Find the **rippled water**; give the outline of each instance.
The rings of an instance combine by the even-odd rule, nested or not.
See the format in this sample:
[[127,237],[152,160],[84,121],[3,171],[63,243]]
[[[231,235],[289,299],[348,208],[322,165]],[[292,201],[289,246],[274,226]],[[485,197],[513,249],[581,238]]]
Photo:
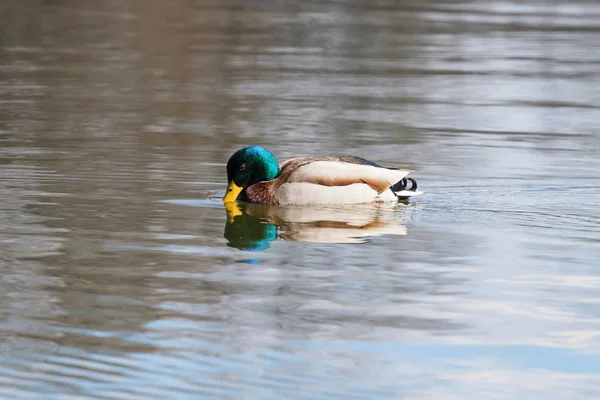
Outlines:
[[[595,399],[600,397],[600,52],[600,6],[595,2],[312,1],[302,3],[279,1],[67,1],[7,3],[0,12],[0,397],[69,399],[200,398],[223,399],[458,399]],[[233,151],[246,144],[263,144],[282,160],[293,156],[351,153],[385,165],[412,168],[425,194],[405,204],[313,207],[222,206],[226,160]]]

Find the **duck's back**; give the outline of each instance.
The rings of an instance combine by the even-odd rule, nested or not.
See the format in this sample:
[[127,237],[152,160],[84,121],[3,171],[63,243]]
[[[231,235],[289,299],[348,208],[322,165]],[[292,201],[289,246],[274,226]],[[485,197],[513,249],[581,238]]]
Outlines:
[[358,157],[346,155],[336,156],[299,158],[289,160],[281,164],[281,171],[277,181],[276,197],[279,204],[346,204],[396,200],[396,197],[391,190],[387,190],[395,183],[402,179],[412,171],[385,168],[371,161]]

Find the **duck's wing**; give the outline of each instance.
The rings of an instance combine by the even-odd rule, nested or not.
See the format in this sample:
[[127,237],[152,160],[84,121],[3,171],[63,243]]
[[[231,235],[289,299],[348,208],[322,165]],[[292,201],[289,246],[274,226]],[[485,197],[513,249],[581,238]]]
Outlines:
[[327,186],[345,186],[357,183],[367,184],[373,189],[380,193],[386,190],[409,174],[412,170],[384,168],[367,160],[351,156],[333,156],[329,157],[299,158],[289,160],[282,164],[281,173],[278,179],[281,183],[305,182]]

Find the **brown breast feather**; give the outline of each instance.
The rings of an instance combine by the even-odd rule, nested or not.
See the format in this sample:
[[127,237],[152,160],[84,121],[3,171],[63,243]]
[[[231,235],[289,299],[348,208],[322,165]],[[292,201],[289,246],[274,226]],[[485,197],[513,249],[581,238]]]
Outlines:
[[274,194],[274,180],[261,182],[256,183],[245,189],[246,200],[251,203],[266,204],[277,204],[277,200]]

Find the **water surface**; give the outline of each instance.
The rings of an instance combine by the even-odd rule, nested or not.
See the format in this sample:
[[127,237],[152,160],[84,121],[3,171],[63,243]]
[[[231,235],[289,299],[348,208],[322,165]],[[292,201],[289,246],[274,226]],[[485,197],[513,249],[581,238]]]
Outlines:
[[[559,2],[347,1],[272,2],[268,1],[132,1],[124,2],[10,2],[0,13],[0,288],[0,398],[105,399],[165,398],[250,399],[513,399],[517,398],[592,399],[600,398],[600,180],[600,54],[600,6],[592,1]],[[299,155],[354,154],[386,165],[413,169],[425,194],[399,205],[313,208],[244,206],[230,216],[220,200],[225,190],[225,163],[232,152],[247,144],[264,144],[281,160]]]

